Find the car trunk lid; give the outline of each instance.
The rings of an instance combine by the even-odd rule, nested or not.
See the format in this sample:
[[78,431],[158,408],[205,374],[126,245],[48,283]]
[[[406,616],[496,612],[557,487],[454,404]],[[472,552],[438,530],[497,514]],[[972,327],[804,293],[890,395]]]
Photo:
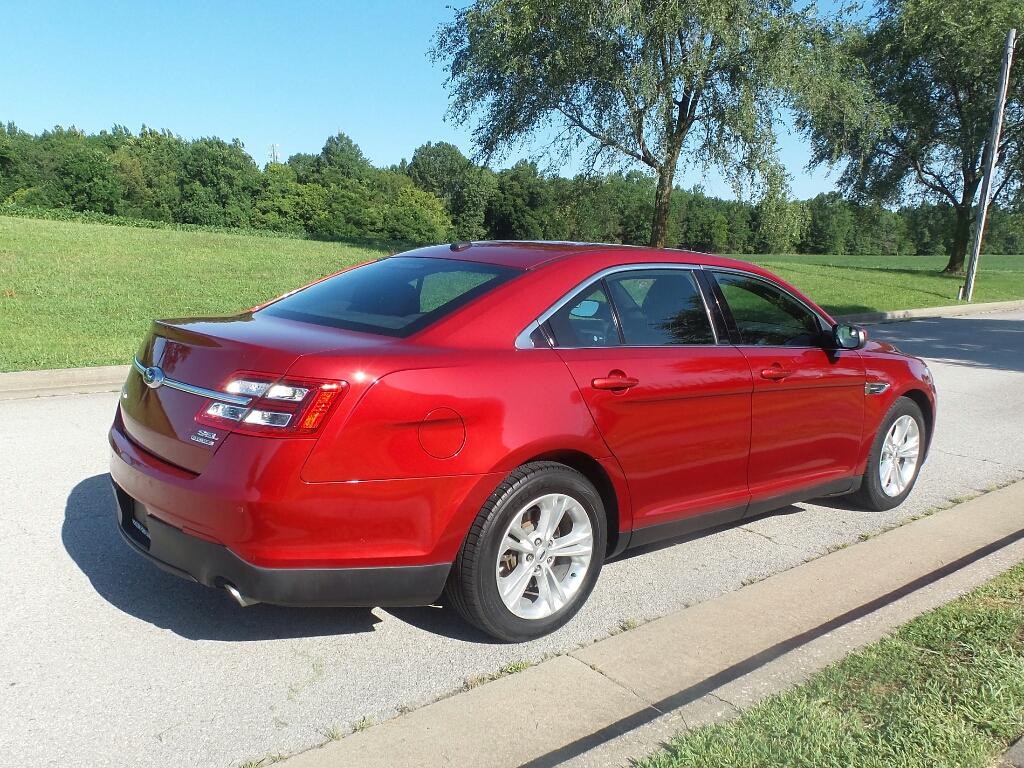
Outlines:
[[251,311],[234,317],[156,321],[138,353],[122,394],[120,405],[126,433],[133,442],[163,460],[194,473],[201,473],[229,433],[230,429],[205,426],[196,421],[197,414],[215,400],[230,402],[231,395],[219,394],[232,375],[240,371],[264,373],[279,378],[303,355],[342,348],[360,349],[388,342],[372,335],[321,327]]

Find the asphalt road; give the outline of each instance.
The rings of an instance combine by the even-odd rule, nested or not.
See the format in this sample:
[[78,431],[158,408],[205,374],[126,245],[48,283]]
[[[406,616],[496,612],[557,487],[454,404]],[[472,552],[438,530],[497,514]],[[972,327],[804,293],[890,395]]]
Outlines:
[[116,394],[64,396],[0,403],[0,766],[224,766],[312,747],[366,717],[381,719],[459,689],[469,677],[490,673],[508,663],[572,649],[613,632],[624,620],[645,620],[734,589],[973,492],[1024,477],[1024,311],[876,326],[870,332],[930,359],[940,392],[939,428],[934,449],[910,501],[887,514],[868,514],[834,501],[825,506],[802,504],[727,530],[635,554],[607,565],[591,601],[570,625],[551,636],[522,646],[495,645],[444,609],[301,610],[259,606],[241,610],[224,595],[166,575],[128,550],[118,538],[106,471],[106,430],[116,402]]

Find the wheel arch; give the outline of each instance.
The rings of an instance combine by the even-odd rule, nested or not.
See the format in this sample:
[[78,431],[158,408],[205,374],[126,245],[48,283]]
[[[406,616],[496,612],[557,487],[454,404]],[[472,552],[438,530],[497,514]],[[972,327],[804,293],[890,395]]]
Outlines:
[[559,449],[545,452],[531,457],[522,464],[540,461],[554,461],[568,466],[584,475],[596,488],[602,500],[605,510],[607,537],[607,557],[613,556],[622,551],[629,539],[629,530],[624,524],[625,520],[624,515],[628,513],[628,499],[619,499],[625,492],[625,485],[623,479],[616,483],[605,464],[585,452],[572,449]]
[[915,403],[920,409],[925,420],[926,433],[925,456],[930,448],[934,433],[935,415],[933,403],[926,393],[923,390],[912,388],[901,393],[899,397],[906,397]]

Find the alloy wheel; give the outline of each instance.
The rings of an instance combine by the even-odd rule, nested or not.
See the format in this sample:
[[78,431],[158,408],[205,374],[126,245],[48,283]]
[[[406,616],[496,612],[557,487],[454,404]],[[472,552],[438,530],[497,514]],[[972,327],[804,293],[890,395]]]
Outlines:
[[499,594],[506,607],[517,617],[533,620],[547,618],[571,602],[582,585],[593,556],[594,534],[588,514],[580,502],[568,494],[552,493],[541,496],[525,505],[515,514],[500,543],[495,572]]
[[920,454],[920,429],[916,420],[911,415],[904,415],[896,419],[888,431],[882,445],[878,469],[881,488],[888,497],[897,497],[905,491],[914,478]]

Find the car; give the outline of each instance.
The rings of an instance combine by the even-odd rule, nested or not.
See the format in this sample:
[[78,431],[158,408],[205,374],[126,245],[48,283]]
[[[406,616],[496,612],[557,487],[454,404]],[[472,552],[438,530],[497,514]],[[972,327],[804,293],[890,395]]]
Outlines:
[[486,633],[507,643],[530,640],[561,627],[583,607],[605,562],[627,549],[728,524],[811,498],[846,495],[861,508],[882,511],[902,503],[915,484],[935,429],[936,390],[927,364],[834,319],[790,284],[751,263],[685,251],[611,245],[538,242],[462,242],[414,250],[342,271],[237,316],[155,321],[133,361],[109,435],[119,530],[129,546],[169,572],[230,593],[243,606],[261,602],[290,606],[411,606],[445,602]]

